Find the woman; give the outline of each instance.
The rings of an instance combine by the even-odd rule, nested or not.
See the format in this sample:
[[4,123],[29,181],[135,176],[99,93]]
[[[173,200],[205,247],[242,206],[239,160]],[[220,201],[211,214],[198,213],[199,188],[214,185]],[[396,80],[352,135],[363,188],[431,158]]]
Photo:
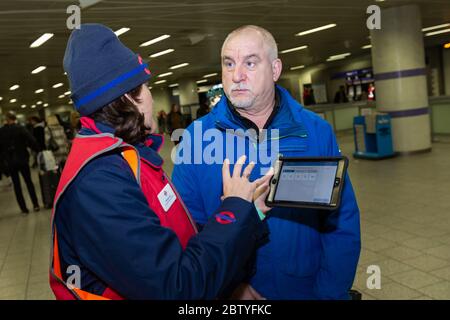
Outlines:
[[228,161],[224,165],[224,201],[214,216],[199,233],[177,192],[162,169],[163,161],[157,153],[162,143],[162,136],[147,133],[152,129],[152,96],[146,84],[151,75],[142,59],[122,44],[112,30],[97,24],[83,24],[80,29],[72,32],[65,52],[64,67],[70,81],[74,106],[81,115],[82,128],[74,141],[57,190],[52,221],[53,243],[53,259],[50,272],[50,283],[57,299],[211,299],[225,295],[241,280],[237,275],[247,264],[258,243],[266,234],[266,229],[255,210],[252,199],[262,200],[267,189],[269,175],[252,183],[247,179],[253,166],[247,166],[241,175],[245,158],[241,158],[230,175]]

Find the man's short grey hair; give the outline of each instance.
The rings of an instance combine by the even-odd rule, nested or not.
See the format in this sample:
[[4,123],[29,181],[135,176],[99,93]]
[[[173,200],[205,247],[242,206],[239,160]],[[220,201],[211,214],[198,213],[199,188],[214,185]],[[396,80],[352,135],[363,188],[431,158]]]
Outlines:
[[238,28],[229,33],[223,43],[221,51],[221,55],[223,55],[223,50],[227,42],[234,37],[239,34],[246,31],[251,30],[255,31],[262,36],[263,41],[267,48],[268,55],[270,60],[273,61],[278,58],[278,48],[275,40],[273,36],[270,32],[263,28],[255,25],[246,25]]

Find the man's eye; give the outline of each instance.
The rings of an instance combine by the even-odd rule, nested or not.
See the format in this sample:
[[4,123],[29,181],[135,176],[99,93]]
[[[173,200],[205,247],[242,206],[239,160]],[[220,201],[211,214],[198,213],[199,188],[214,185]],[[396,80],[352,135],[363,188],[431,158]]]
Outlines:
[[255,67],[256,64],[254,62],[248,61],[247,64],[247,66],[251,68]]
[[225,66],[228,68],[234,67],[232,66],[235,65],[231,62],[225,62]]

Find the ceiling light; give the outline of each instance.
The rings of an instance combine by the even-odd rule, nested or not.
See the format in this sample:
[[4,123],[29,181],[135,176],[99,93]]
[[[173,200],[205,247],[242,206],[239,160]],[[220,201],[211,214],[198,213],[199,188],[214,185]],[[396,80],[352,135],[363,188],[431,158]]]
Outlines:
[[117,29],[114,33],[116,34],[117,38],[118,37],[123,34],[129,31],[130,29],[131,28],[124,27],[122,29],[121,27],[118,31]]
[[167,82],[167,80],[161,80],[154,83],[155,84],[161,84]]
[[49,105],[50,104],[46,103],[42,106],[44,107],[48,107]]
[[298,65],[300,66],[295,66],[290,68],[290,70],[295,70],[302,69],[306,66],[302,65]]
[[312,33],[328,29],[334,27],[338,26],[337,25],[333,23],[334,24],[330,24],[319,27],[312,29],[300,32],[295,35],[297,36],[301,36]]
[[309,46],[305,45],[303,46],[297,47],[284,50],[283,50],[279,53],[287,53],[300,50],[305,49]]
[[326,59],[326,61],[331,62],[329,61],[334,61],[338,60],[345,59],[345,56],[342,57],[332,58],[331,57]]
[[340,60],[345,58],[350,55],[352,54],[350,53],[345,53],[341,54],[335,55],[329,57],[326,61],[331,61]]
[[69,99],[68,104],[73,104],[72,100],[70,100]]
[[64,98],[66,96],[63,94],[61,95],[59,95],[58,98]]
[[426,33],[425,36],[431,36],[444,33],[450,32],[450,27],[449,29],[445,29],[437,31]]
[[[444,48],[447,49],[449,49],[450,47],[450,42],[445,44],[444,43]],[[1,102],[1,98],[0,96],[0,100]]]
[[16,84],[16,85],[11,86],[11,87],[8,89],[12,91],[18,89],[20,86]]
[[170,84],[169,87],[176,87],[180,85],[177,83],[173,83],[175,84]]
[[36,108],[36,105],[32,105],[31,107],[32,109]]
[[159,77],[165,77],[173,74],[173,72],[168,72],[166,73],[164,73],[157,76]]
[[13,103],[17,102],[17,99],[12,99],[8,102]]
[[55,84],[51,87],[53,88],[57,88],[63,86],[63,83],[58,83],[56,84]]
[[169,68],[169,69],[173,69],[171,70],[181,68],[189,65],[189,63],[180,63],[182,64],[175,65]]
[[203,76],[203,78],[207,78],[216,76],[219,74],[217,73],[211,73],[213,74],[208,74]]
[[346,57],[342,57],[338,58],[327,58],[326,61],[331,62],[329,61],[334,61],[343,59]]
[[0,97],[0,101],[4,100],[3,99],[3,97]]
[[35,92],[36,94],[41,93],[45,90],[41,88],[42,89],[37,89]]
[[68,91],[63,94],[66,96],[71,94],[71,91]]
[[372,45],[370,44],[363,46],[360,48],[364,49],[368,49],[372,48]]
[[65,75],[67,75],[67,72],[62,73]]
[[21,104],[21,107],[22,109],[27,107],[26,106],[24,103],[22,106]]
[[40,105],[44,102],[40,101],[39,101],[35,104]]
[[170,37],[170,35],[163,35],[161,36],[160,36],[151,40],[145,42],[141,44],[140,43],[140,47],[150,46],[148,45],[150,45],[166,39]]
[[160,56],[170,53],[174,51],[174,49],[169,49],[159,52],[156,53],[149,56],[150,58],[154,58]]
[[40,66],[38,67],[31,72],[31,74],[36,74],[46,69],[46,66]]
[[195,82],[198,84],[205,83],[209,80],[204,79],[203,80],[199,80]]
[[450,26],[450,23],[446,23],[444,24],[438,25],[427,27],[422,29],[423,32],[429,31],[442,28]]
[[328,58],[330,58],[335,59],[333,58],[338,58],[345,57],[351,55],[351,53],[342,53],[344,54],[333,55]]
[[151,86],[147,87],[151,90],[153,88]]
[[41,36],[30,45],[30,48],[35,48],[40,46],[54,36],[54,34],[52,33],[45,33]]

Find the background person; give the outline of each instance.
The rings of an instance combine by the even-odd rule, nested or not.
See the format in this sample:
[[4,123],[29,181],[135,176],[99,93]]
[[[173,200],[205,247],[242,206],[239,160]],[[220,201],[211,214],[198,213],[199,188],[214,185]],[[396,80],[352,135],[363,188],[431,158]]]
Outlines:
[[41,150],[37,142],[28,130],[18,124],[16,116],[14,112],[8,112],[6,115],[6,123],[0,130],[0,152],[2,152],[1,156],[5,162],[12,180],[17,202],[23,214],[28,214],[29,211],[22,193],[20,178],[19,174],[21,175],[25,182],[33,205],[34,211],[39,211],[40,209],[33,182],[32,181],[29,163],[29,153],[27,148],[30,148],[37,153]]

